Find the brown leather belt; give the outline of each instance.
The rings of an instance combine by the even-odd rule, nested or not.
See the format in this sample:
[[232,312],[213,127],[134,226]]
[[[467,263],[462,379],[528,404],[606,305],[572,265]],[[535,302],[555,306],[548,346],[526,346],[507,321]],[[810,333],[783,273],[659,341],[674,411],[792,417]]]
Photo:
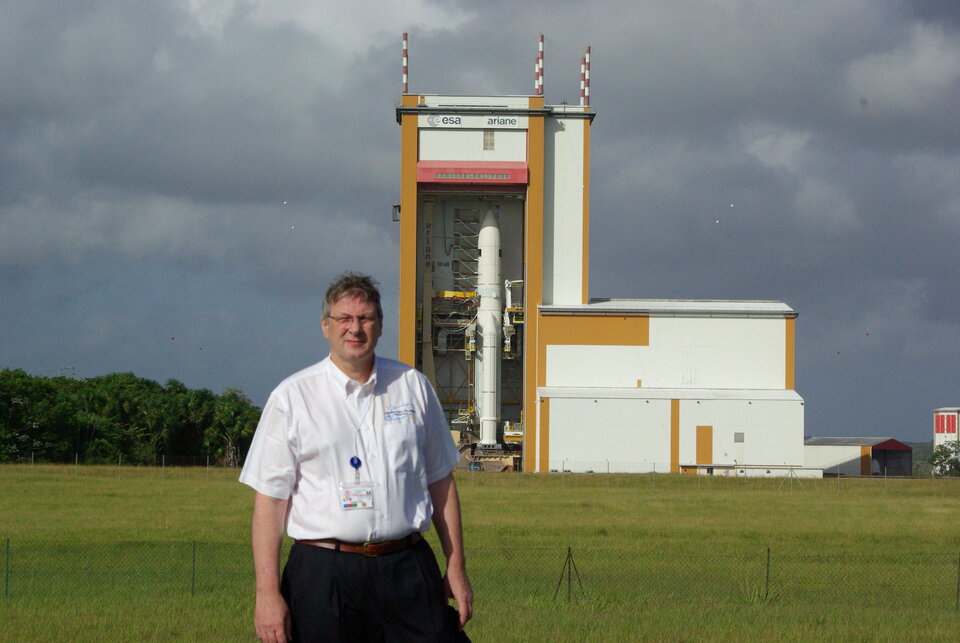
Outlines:
[[362,555],[370,557],[375,557],[385,555],[406,549],[423,539],[421,532],[415,532],[401,539],[378,542],[350,543],[332,539],[299,540],[295,543],[306,545],[331,549],[336,551]]

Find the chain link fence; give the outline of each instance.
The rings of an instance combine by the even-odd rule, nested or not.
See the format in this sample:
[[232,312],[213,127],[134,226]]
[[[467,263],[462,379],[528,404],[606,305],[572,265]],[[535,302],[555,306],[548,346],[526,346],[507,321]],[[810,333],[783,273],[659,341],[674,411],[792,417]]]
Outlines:
[[[508,478],[518,486],[646,487],[671,486],[708,487],[712,484],[723,485],[735,481],[742,489],[766,489],[821,488],[827,485],[840,490],[868,485],[879,487],[901,480],[925,481],[932,489],[942,485],[954,489],[960,486],[960,476],[938,475],[928,464],[916,467],[913,476],[895,476],[878,473],[868,476],[850,476],[827,469],[819,476],[820,470],[800,467],[716,466],[685,464],[679,465],[684,475],[674,475],[669,462],[643,461],[565,461],[547,474],[528,473],[518,470],[509,470],[501,464],[482,470],[470,470],[464,462],[457,471],[459,484],[486,484],[495,478],[500,485]],[[121,478],[125,473],[148,472],[162,476],[200,470],[211,472],[234,470],[220,464],[209,455],[157,455],[151,464],[131,464],[120,455],[115,463],[87,463],[81,454],[68,459],[36,461],[31,460],[18,465],[42,470],[51,465],[66,465],[73,468],[74,476],[99,476],[112,473]]]
[[[815,605],[872,605],[960,611],[960,554],[943,552],[895,552],[876,554],[782,551],[768,547],[724,555],[591,547],[557,547],[482,547],[469,549],[471,577],[478,600],[519,602],[531,605],[569,601],[606,604],[636,604],[669,600]],[[2,542],[2,594],[5,599],[72,599],[78,597],[101,599],[222,594],[245,596],[252,592],[253,576],[248,543],[180,542],[133,542],[99,543],[9,539]]]

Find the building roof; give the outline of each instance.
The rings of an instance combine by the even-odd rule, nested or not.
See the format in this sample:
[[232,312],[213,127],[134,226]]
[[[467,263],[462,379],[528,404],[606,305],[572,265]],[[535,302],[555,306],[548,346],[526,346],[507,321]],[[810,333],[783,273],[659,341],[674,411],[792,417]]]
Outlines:
[[556,314],[585,315],[632,315],[667,316],[748,317],[796,317],[796,312],[783,302],[773,301],[733,300],[689,300],[667,299],[618,299],[594,298],[587,304],[561,305],[540,305],[539,310],[546,315]]
[[876,449],[889,450],[913,450],[910,446],[890,437],[807,437],[804,441],[804,446],[869,446]]
[[679,389],[640,387],[537,387],[537,393],[540,397],[553,398],[590,398],[605,399],[620,398],[645,399],[718,400],[782,401],[803,402],[803,398],[793,390],[777,389]]

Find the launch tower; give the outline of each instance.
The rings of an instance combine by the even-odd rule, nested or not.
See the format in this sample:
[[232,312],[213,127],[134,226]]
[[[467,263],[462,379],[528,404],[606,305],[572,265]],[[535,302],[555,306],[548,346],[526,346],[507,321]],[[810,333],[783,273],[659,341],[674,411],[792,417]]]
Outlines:
[[399,325],[399,359],[422,370],[432,382],[464,452],[482,464],[519,467],[526,471],[693,472],[737,471],[737,475],[771,475],[803,466],[803,401],[794,389],[794,311],[782,302],[589,299],[588,291],[590,164],[590,132],[595,115],[590,106],[590,47],[580,60],[580,104],[544,104],[543,36],[535,60],[533,94],[500,96],[419,94],[408,91],[406,38],[404,34],[402,97],[395,113],[401,130]]

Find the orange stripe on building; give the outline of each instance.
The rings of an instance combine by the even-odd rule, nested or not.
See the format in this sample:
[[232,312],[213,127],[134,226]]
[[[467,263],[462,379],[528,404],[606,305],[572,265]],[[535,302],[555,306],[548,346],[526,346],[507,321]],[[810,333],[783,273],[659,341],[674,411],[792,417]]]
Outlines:
[[562,314],[560,315],[543,315],[541,321],[541,336],[545,340],[544,345],[570,345],[649,346],[649,315],[627,315],[621,316],[599,315]]
[[860,467],[860,472],[862,476],[871,476],[871,471],[872,450],[871,446],[861,446]]
[[[524,253],[525,274],[524,283],[526,317],[524,357],[524,409],[535,410],[537,401],[538,360],[531,357],[532,347],[537,347],[540,317],[538,307],[542,301],[543,283],[543,242],[544,238],[543,219],[544,193],[544,147],[545,135],[543,115],[529,115],[527,137],[527,157],[529,177],[526,202]],[[548,472],[548,464],[542,461],[537,469],[537,451],[538,439],[546,441],[548,437],[545,431],[541,437],[536,434],[536,413],[527,413],[524,430],[524,470]],[[542,96],[529,97],[529,109],[543,109],[544,100]]]
[[550,398],[540,398],[540,415],[539,422],[541,437],[539,444],[539,454],[540,468],[541,472],[549,471],[549,446],[550,402]]
[[680,423],[680,399],[671,399],[671,423],[670,446],[670,473],[679,473]]
[[795,318],[787,318],[785,321],[785,389],[790,390],[795,390]]
[[[418,115],[414,113],[402,114],[401,122],[400,257],[398,344],[398,360],[412,366],[416,365],[416,313],[417,291],[416,285],[417,257],[417,213],[418,201],[417,178],[418,142]],[[418,95],[404,95],[401,99],[403,107],[416,107],[421,100]]]

